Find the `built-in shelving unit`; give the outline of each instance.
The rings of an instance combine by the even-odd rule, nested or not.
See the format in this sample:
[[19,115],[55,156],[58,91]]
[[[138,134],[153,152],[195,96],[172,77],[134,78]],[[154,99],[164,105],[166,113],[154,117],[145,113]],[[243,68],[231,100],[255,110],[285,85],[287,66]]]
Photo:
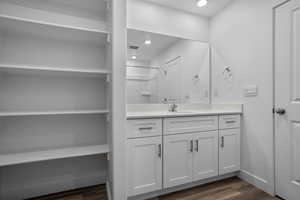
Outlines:
[[[103,159],[107,156],[100,156],[111,151],[108,141],[110,137],[110,112],[111,89],[110,85],[111,67],[111,33],[110,0],[73,0],[51,0],[47,1],[33,0],[0,0],[0,167],[5,169],[7,174],[15,172],[10,168],[27,164],[34,165],[43,165],[43,162],[75,162],[71,160],[79,157],[99,156],[100,163],[92,165],[85,164],[86,178],[83,171],[78,178],[75,173],[71,181],[75,180],[76,187],[85,187],[96,182],[90,174],[105,174],[107,170],[103,171],[107,164],[103,165]],[[0,198],[11,199],[20,199],[32,197],[36,194],[23,191],[18,180],[23,177],[22,172],[18,175],[14,175],[9,184],[0,179],[3,195],[0,191]],[[46,195],[48,191],[61,192],[59,188],[54,189],[46,182],[49,175],[41,172],[39,177],[28,178],[28,185],[40,182],[44,188],[40,188]],[[54,177],[65,179],[68,175],[56,171]],[[72,171],[80,170],[81,163],[74,163]],[[11,193],[6,191],[12,191],[11,186],[19,189]],[[98,180],[97,184],[102,182],[107,180]],[[37,189],[36,195],[41,195]],[[94,158],[91,163],[96,163]],[[63,190],[76,188],[71,187]]]
[[67,158],[78,157],[94,155],[99,154],[108,153],[109,151],[109,146],[106,144],[102,145],[87,146],[79,147],[65,148],[50,150],[33,152],[19,153],[12,154],[0,155],[0,167],[12,165],[29,163],[45,161],[52,160]]

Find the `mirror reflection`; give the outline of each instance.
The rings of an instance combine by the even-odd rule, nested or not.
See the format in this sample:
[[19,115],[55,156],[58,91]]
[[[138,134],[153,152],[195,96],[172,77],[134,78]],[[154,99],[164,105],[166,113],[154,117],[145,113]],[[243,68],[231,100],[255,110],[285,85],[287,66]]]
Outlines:
[[128,48],[126,92],[127,92],[127,104],[145,104],[149,103],[153,104],[164,103],[209,103],[210,90],[210,65],[209,44],[198,41],[184,39],[160,34],[128,29]]

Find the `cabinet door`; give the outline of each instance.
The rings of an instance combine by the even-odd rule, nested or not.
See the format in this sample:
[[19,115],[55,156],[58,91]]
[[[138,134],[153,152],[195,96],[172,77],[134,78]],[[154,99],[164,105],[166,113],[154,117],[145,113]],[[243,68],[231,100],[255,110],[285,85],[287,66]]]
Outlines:
[[127,166],[128,170],[128,195],[131,196],[154,191],[157,190],[162,189],[162,137],[152,137],[148,138],[134,139],[129,139],[128,142],[127,160],[128,162]]
[[220,130],[219,141],[220,145],[219,152],[219,174],[221,175],[232,172],[239,171],[240,169],[240,129],[228,129],[226,130]]
[[193,168],[193,176],[195,181],[208,178],[213,177],[218,175],[218,131],[211,131],[209,132],[195,133],[194,136],[194,147]]
[[174,135],[164,136],[164,188],[172,187],[190,182],[193,180],[192,174],[193,164],[193,134],[182,134],[178,135]]

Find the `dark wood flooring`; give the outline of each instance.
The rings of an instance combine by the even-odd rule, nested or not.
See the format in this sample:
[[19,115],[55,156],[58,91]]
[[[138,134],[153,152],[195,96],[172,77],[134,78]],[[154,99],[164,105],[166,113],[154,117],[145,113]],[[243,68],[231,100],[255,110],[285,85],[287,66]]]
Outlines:
[[238,178],[231,178],[225,180],[196,187],[182,191],[174,193],[160,197],[152,199],[150,200],[279,200],[279,198],[273,197],[253,186],[245,182]]
[[[150,200],[279,200],[279,198],[273,197],[260,190],[253,186],[243,181],[238,178],[232,178],[217,182],[212,183],[186,190],[170,194],[156,198]],[[101,185],[94,187],[62,193],[54,195],[32,199],[33,200],[107,200],[105,185]]]
[[106,190],[106,186],[104,185],[100,185],[96,186],[87,188],[80,189],[66,192],[55,194],[42,197],[35,198],[29,199],[27,200],[108,200]]

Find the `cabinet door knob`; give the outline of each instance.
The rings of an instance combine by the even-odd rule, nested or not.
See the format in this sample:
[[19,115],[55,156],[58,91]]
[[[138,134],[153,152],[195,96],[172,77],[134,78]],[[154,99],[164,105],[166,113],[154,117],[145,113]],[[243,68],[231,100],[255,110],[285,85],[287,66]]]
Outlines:
[[282,108],[279,108],[275,110],[276,114],[280,115],[284,115],[286,112],[286,110]]
[[152,127],[141,127],[138,129],[142,131],[143,130],[152,130],[154,128]]
[[193,152],[193,140],[191,140],[190,143],[190,152]]
[[221,138],[221,147],[224,148],[225,144],[224,137],[223,135]]
[[158,157],[161,158],[162,156],[162,145],[160,143],[158,146]]
[[237,122],[233,120],[232,120],[226,121],[227,124],[232,124]]
[[194,141],[196,142],[196,147],[195,148],[196,152],[199,152],[199,140]]

